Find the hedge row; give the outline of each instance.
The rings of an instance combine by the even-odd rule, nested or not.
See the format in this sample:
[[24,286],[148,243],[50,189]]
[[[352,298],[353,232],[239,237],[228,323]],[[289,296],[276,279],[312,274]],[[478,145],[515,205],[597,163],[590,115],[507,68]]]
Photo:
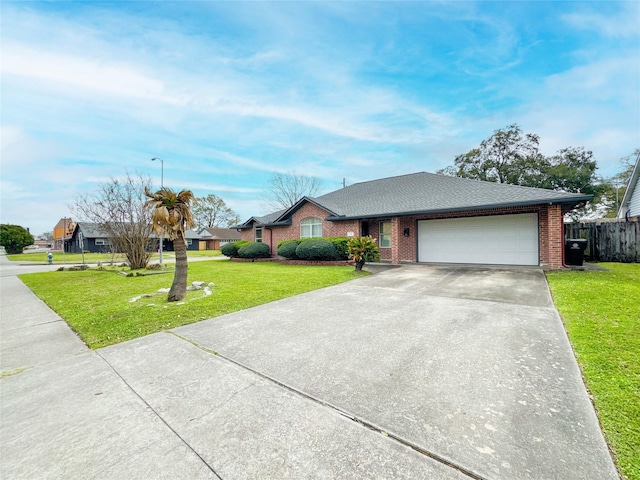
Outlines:
[[221,253],[226,256],[232,258],[266,258],[270,257],[270,250],[267,244],[260,242],[252,242],[244,240],[226,244],[221,247]]
[[311,238],[287,240],[278,243],[277,250],[277,254],[291,260],[299,259],[306,260],[344,260],[348,259],[347,237],[329,237],[325,238]]

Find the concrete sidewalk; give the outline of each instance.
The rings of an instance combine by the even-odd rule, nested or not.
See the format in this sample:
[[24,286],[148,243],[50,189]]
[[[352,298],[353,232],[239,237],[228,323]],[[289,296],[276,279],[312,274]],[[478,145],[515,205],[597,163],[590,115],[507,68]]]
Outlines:
[[[190,478],[255,479],[287,478],[574,479],[614,479],[618,478],[541,272],[402,267],[354,281],[90,352],[65,325],[15,277],[0,278],[2,333],[0,340],[0,365],[7,374],[0,381],[0,478]],[[60,324],[50,336],[45,329]]]

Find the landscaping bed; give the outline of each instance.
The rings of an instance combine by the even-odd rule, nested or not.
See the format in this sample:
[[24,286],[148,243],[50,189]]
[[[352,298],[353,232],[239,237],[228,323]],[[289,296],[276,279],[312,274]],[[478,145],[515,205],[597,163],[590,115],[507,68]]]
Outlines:
[[276,262],[285,265],[317,266],[353,266],[354,262],[351,260],[292,260],[281,257],[257,258],[253,259],[249,258],[230,258],[231,261],[238,262]]

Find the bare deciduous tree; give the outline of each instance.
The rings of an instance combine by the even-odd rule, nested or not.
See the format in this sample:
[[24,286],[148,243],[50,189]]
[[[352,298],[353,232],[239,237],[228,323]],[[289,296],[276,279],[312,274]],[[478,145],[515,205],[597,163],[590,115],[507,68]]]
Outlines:
[[129,264],[132,269],[146,268],[150,258],[149,243],[152,230],[151,212],[143,206],[146,200],[145,191],[151,184],[151,179],[138,174],[134,176],[127,172],[123,178],[112,178],[107,182],[99,184],[95,192],[88,194],[80,195],[70,207],[77,219],[93,223],[108,236],[113,249],[125,255]]
[[210,194],[205,197],[200,197],[196,198],[196,204],[191,208],[194,219],[198,229],[210,227],[227,227],[238,224],[241,221],[239,217],[231,208],[227,207],[223,199],[213,194]]
[[321,182],[318,178],[305,176],[292,173],[286,174],[277,173],[272,176],[269,182],[269,189],[268,196],[266,200],[268,205],[275,210],[286,209],[292,206],[299,200],[305,196],[314,196],[318,194],[321,186]]

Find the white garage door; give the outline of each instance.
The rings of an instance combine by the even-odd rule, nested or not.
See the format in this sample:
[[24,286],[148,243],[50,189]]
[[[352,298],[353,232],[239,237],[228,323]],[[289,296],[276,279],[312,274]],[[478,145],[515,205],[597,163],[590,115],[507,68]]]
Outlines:
[[539,265],[538,230],[538,219],[536,213],[525,214],[418,221],[418,262],[425,262],[489,264],[522,265]]

